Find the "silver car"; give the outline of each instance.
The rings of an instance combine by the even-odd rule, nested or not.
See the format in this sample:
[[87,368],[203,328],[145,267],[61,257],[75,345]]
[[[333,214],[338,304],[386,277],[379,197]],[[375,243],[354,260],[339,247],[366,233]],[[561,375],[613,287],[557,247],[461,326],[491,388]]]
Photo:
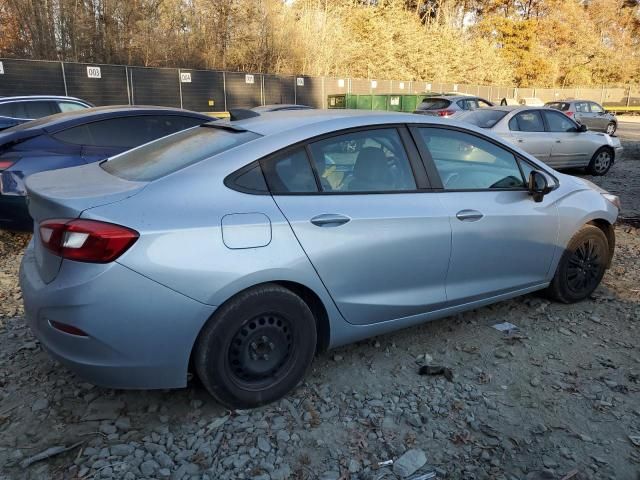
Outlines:
[[409,114],[336,110],[269,113],[234,123],[215,122],[174,134],[97,164],[33,175],[26,181],[36,228],[21,265],[20,278],[28,324],[49,353],[90,382],[116,388],[184,388],[191,365],[213,397],[233,409],[258,406],[282,397],[302,380],[316,352],[543,289],[559,302],[577,302],[590,295],[600,282],[614,252],[618,198],[581,179],[558,173],[522,150],[477,127]]
[[493,107],[492,103],[482,98],[469,95],[451,95],[445,94],[439,96],[431,95],[427,96],[416,108],[414,113],[424,115],[446,117],[450,117],[460,112],[474,110],[481,108]]
[[544,106],[556,109],[561,111],[578,122],[585,125],[591,130],[600,131],[612,135],[616,132],[618,125],[616,116],[608,112],[599,104],[593,101],[583,100],[566,100],[562,101],[549,102]]
[[588,131],[587,127],[576,122],[557,110],[548,108],[500,106],[471,112],[464,112],[455,116],[456,120],[469,123],[491,131],[497,135],[525,150],[543,162],[556,169],[573,168],[586,168],[589,173],[597,176],[606,174],[617,159],[621,157],[623,149],[619,139],[606,134]]

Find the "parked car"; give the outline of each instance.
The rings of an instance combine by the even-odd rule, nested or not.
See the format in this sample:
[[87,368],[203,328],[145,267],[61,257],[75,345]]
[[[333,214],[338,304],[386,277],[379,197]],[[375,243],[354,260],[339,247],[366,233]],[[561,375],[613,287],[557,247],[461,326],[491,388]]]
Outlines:
[[33,223],[27,212],[24,182],[25,177],[37,172],[86,164],[104,159],[163,136],[213,120],[212,118],[198,113],[173,108],[117,106],[77,110],[50,116],[19,125],[0,132],[0,228],[19,230],[31,230]]
[[497,135],[517,145],[547,164],[556,169],[573,168],[586,168],[589,173],[597,176],[606,174],[617,159],[621,157],[623,150],[619,139],[605,134],[587,131],[586,127],[577,123],[570,118],[554,109],[546,108],[501,106],[472,112],[466,112],[456,116],[456,120],[473,124],[482,128],[489,129]]
[[58,113],[79,110],[94,107],[91,103],[85,101],[74,97],[60,96],[17,96],[13,97],[0,97],[0,130],[11,127],[18,124]]
[[425,115],[445,117],[449,117],[461,111],[474,110],[493,106],[492,103],[482,98],[463,94],[451,95],[435,96],[424,99],[416,108],[415,113]]
[[268,105],[264,105],[255,107],[250,110],[260,113],[279,111],[302,110],[314,109],[312,107],[304,105],[292,104],[272,104]]
[[519,100],[520,105],[529,106],[544,106],[544,102],[541,100],[535,97],[524,97]]
[[[236,122],[214,122],[166,137],[100,163],[28,177],[29,208],[38,226],[22,261],[20,277],[28,324],[49,353],[90,382],[116,388],[184,388],[190,364],[213,396],[230,408],[255,407],[281,398],[302,380],[316,352],[538,290],[566,303],[583,300],[597,287],[613,256],[618,198],[579,178],[560,174],[524,151],[477,127],[426,116],[346,110],[312,110],[266,114]],[[356,151],[345,151],[344,144],[360,144]]]
[[567,100],[563,101],[549,102],[544,106],[559,110],[580,123],[587,126],[591,130],[601,131],[611,135],[615,133],[618,125],[616,116],[608,112],[599,104],[595,102],[586,100]]

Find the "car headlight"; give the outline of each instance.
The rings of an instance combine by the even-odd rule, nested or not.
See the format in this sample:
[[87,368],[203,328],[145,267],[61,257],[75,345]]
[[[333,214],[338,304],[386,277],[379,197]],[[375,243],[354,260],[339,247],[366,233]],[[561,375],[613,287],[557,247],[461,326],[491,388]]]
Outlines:
[[615,195],[608,193],[601,193],[602,196],[608,201],[612,204],[617,207],[618,210],[622,209],[621,208],[621,202],[619,197]]

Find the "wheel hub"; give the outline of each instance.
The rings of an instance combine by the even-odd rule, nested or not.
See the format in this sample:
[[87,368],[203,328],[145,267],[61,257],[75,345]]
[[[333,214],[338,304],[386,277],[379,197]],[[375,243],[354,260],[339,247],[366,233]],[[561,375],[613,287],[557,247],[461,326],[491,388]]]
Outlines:
[[264,380],[274,376],[290,356],[292,344],[291,328],[288,321],[277,315],[264,315],[255,318],[244,324],[236,334],[231,343],[228,356],[232,371],[240,380],[249,381],[255,381]]
[[576,249],[569,261],[567,272],[567,281],[569,288],[575,292],[585,291],[593,288],[594,284],[598,282],[598,275],[600,271],[600,261],[601,257],[598,245],[591,240],[588,240]]

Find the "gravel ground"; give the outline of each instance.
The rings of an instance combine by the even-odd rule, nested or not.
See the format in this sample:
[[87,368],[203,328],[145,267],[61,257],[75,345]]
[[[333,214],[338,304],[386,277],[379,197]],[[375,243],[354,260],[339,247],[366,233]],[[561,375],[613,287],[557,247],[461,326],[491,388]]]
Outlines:
[[[612,267],[591,299],[572,306],[551,303],[537,295],[530,295],[321,354],[306,382],[283,401],[252,411],[228,411],[216,404],[196,382],[181,391],[124,391],[103,389],[87,384],[50,359],[25,326],[17,277],[20,255],[29,237],[0,231],[0,480],[19,478],[128,479],[148,478],[195,479],[373,479],[416,478],[483,479],[638,479],[640,470],[640,356],[640,231],[627,223],[617,226],[618,247]],[[628,157],[596,182],[622,196],[625,217],[640,217],[640,142],[625,141]],[[443,366],[442,375],[421,376],[418,372],[422,364]],[[505,320],[520,327],[508,335],[490,327]]]

